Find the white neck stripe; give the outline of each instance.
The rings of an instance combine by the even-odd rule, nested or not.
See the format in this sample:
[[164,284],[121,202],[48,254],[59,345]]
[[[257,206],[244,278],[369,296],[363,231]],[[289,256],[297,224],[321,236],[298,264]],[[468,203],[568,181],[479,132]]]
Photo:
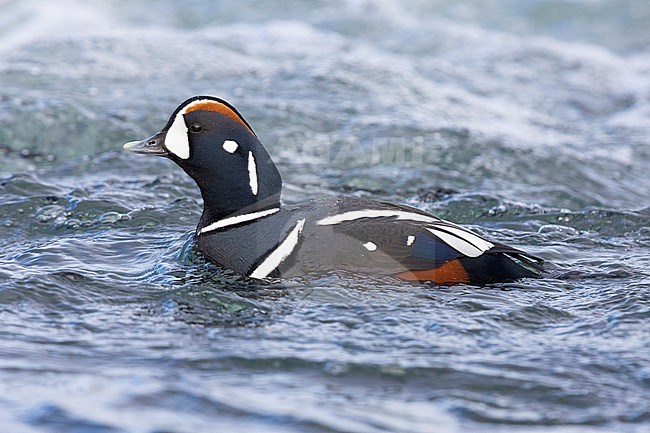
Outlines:
[[287,236],[266,258],[249,276],[252,278],[256,278],[260,279],[265,278],[279,266],[280,266],[285,259],[290,256],[296,246],[305,223],[305,219],[301,219]]
[[207,226],[203,227],[199,230],[198,234],[202,234],[211,231],[221,228],[242,223],[264,217],[278,212],[281,208],[273,208],[262,211],[254,212],[226,218],[215,222]]
[[249,151],[248,162],[248,168],[250,187],[253,195],[257,196],[258,190],[258,186],[257,171],[255,159],[251,151]]
[[431,223],[441,221],[437,217],[419,214],[419,213],[397,210],[379,210],[367,209],[369,210],[350,211],[335,215],[329,216],[318,221],[317,225],[335,225],[344,222],[367,218],[390,217],[397,217],[398,220],[406,220]]

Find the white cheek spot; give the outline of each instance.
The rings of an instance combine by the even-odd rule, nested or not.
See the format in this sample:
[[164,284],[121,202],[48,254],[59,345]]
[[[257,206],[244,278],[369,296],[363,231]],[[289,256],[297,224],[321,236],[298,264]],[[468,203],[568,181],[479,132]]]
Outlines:
[[253,195],[257,195],[258,191],[258,184],[256,164],[255,159],[252,153],[253,152],[249,152],[248,163],[248,168],[250,187]]
[[233,153],[237,150],[239,146],[238,143],[232,140],[225,140],[222,146],[225,151],[232,154]]
[[407,246],[411,246],[414,242],[415,240],[415,236],[411,235],[410,234],[407,238],[407,242],[406,244]]
[[179,112],[176,116],[171,126],[168,130],[165,137],[165,148],[170,152],[182,159],[188,159],[190,156],[190,152],[188,134],[188,130],[185,124],[183,113]]
[[377,245],[372,242],[367,242],[362,245],[369,251],[373,251],[377,250]]

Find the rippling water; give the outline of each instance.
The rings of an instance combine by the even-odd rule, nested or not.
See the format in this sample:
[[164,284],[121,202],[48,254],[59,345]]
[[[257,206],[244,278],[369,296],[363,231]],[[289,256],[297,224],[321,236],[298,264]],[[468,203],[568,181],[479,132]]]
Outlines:
[[[0,426],[7,432],[263,432],[391,432],[476,431],[641,432],[650,429],[650,377],[648,321],[650,317],[650,177],[650,7],[646,1],[436,1],[234,2],[108,1],[92,5],[76,0],[55,2],[0,1]],[[200,196],[191,181],[169,161],[124,154],[121,143],[157,132],[179,102],[194,94],[216,94],[234,103],[254,127],[280,167],[285,182],[284,203],[296,203],[327,195],[354,195],[410,204],[469,226],[492,239],[522,248],[549,261],[548,278],[486,287],[436,287],[339,276],[264,284],[252,282],[206,263],[193,249],[191,237],[201,210]]]

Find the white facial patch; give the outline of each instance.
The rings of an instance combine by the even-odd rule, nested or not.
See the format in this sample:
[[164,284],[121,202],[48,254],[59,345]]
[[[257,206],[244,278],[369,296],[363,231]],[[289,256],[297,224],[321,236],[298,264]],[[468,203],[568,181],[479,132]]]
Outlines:
[[249,152],[248,162],[248,166],[249,180],[251,190],[253,195],[257,195],[258,191],[258,184],[256,164],[255,159],[252,153],[253,152]]
[[171,153],[182,159],[188,159],[190,156],[190,150],[188,134],[188,130],[185,124],[184,115],[188,113],[194,106],[205,103],[205,100],[199,99],[188,104],[181,110],[177,113],[171,126],[168,130],[165,139],[165,148]]
[[362,245],[369,251],[373,251],[377,250],[377,245],[372,242],[367,242]]
[[237,150],[239,146],[238,143],[232,140],[225,140],[222,146],[225,151],[232,154],[233,153]]
[[188,134],[188,130],[185,124],[183,109],[177,113],[171,126],[168,130],[165,137],[165,148],[171,153],[182,159],[188,159],[190,155],[190,151]]
[[414,242],[415,240],[415,236],[411,235],[410,234],[407,238],[407,242],[406,244],[407,246],[411,246]]

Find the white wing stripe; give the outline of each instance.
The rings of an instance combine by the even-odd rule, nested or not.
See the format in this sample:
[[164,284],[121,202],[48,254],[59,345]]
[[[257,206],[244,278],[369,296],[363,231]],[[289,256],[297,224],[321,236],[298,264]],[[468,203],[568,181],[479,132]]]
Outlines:
[[399,220],[406,220],[431,223],[441,221],[438,218],[413,212],[394,210],[389,210],[367,209],[368,210],[350,211],[335,215],[329,216],[317,221],[317,225],[335,225],[344,222],[367,218],[390,217],[395,217]]
[[293,251],[296,246],[305,223],[305,219],[301,219],[287,236],[266,258],[249,276],[253,278],[261,279],[266,277],[278,267]]
[[190,150],[188,132],[182,112],[178,112],[165,136],[165,147],[168,151],[182,159],[188,159],[190,156]]
[[[469,257],[477,257],[483,254],[487,249],[480,248],[471,243],[468,239],[467,232],[461,231],[464,238],[455,233],[453,234],[443,230],[434,228],[426,228],[432,233],[450,246],[462,254]],[[476,238],[478,236],[474,235],[470,239]]]
[[[367,209],[363,210],[350,211],[335,215],[328,216],[317,221],[318,226],[333,225],[356,220],[368,218],[391,217],[401,220],[429,223],[433,227],[426,227],[430,232],[459,252],[469,257],[477,257],[492,248],[494,244],[467,230],[453,223],[438,218],[434,216],[425,215],[413,212],[398,210],[374,209]],[[410,238],[406,240],[408,245],[413,242]]]
[[484,252],[494,247],[494,244],[482,238],[474,233],[462,228],[455,226],[445,226],[438,229],[452,234],[462,239],[476,247]]

